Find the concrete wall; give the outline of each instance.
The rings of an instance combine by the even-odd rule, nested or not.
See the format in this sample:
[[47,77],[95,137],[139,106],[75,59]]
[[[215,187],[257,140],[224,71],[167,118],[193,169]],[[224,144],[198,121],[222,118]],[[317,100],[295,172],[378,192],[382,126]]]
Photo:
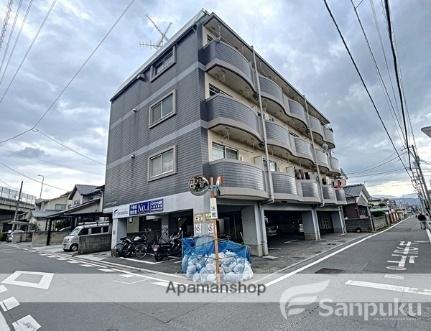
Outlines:
[[[33,233],[32,242],[32,246],[34,247],[41,246],[45,246],[47,242],[48,232],[46,231],[42,231],[44,232],[35,232]],[[62,231],[63,232],[51,232],[50,243],[50,245],[55,245],[62,244],[64,237],[68,235],[69,233],[70,232],[66,232]]]
[[383,228],[387,226],[388,226],[388,222],[385,215],[380,217],[373,217],[373,221],[375,230],[378,230]]
[[357,232],[358,228],[362,232],[372,232],[373,230],[371,220],[368,218],[355,218],[353,219],[346,219],[345,222],[347,232]]
[[111,233],[107,234],[85,235],[79,236],[78,254],[85,254],[95,252],[106,251],[110,250],[111,246]]
[[32,233],[30,232],[25,232],[23,233],[14,233],[13,236],[12,243],[27,242],[33,241],[32,240]]

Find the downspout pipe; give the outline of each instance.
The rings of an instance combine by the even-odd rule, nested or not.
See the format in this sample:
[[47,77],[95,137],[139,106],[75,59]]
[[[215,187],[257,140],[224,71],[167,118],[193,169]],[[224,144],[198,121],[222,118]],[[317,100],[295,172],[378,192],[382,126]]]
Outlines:
[[266,161],[266,171],[268,180],[269,188],[269,193],[270,199],[269,197],[268,203],[274,203],[275,199],[274,198],[274,194],[272,178],[269,165],[269,155],[267,141],[267,137],[264,112],[262,102],[260,83],[259,78],[259,74],[257,68],[256,56],[255,51],[252,45],[253,55],[253,59],[255,72],[256,82],[258,94],[258,99],[261,116],[262,128],[263,134],[264,146]]
[[309,130],[310,136],[312,143],[313,159],[316,165],[317,173],[318,174],[319,188],[320,198],[321,202],[320,207],[324,207],[325,205],[323,193],[322,181],[321,177],[320,170],[317,160],[316,152],[314,143],[314,139],[311,128],[311,124],[310,117],[308,109],[308,104],[305,95],[303,95],[303,99],[304,99],[307,117],[308,122],[310,126]]

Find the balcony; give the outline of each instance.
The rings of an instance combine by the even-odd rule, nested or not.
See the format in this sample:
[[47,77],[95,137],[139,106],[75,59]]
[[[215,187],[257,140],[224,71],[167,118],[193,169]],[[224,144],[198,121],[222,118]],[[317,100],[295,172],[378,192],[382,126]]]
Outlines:
[[313,134],[313,137],[316,142],[320,144],[324,143],[323,142],[324,135],[323,131],[323,127],[319,119],[315,118],[315,117],[310,115],[309,117],[310,123],[310,127]]
[[316,161],[319,166],[322,167],[326,168],[327,171],[330,171],[330,167],[328,157],[328,155],[324,152],[320,150],[316,149],[315,151],[316,155]]
[[260,131],[259,118],[254,110],[250,108],[246,105],[228,96],[218,94],[206,100],[206,113],[208,124],[208,128],[223,135],[225,135],[227,131],[231,139],[255,145],[256,144],[263,140]]
[[335,189],[336,199],[338,204],[347,204],[345,193],[344,189],[342,188],[337,188],[339,189]]
[[333,133],[332,129],[329,128],[325,126],[323,127],[324,135],[324,140],[328,145],[328,146],[330,149],[335,148],[335,142]]
[[330,163],[331,172],[333,172],[337,174],[341,174],[341,170],[339,164],[339,160],[336,158],[331,156],[329,157]]
[[337,201],[334,187],[333,187],[330,185],[322,185],[323,196],[325,204],[326,203],[331,203],[335,204]]
[[267,137],[267,144],[270,145],[271,151],[276,155],[281,157],[288,158],[294,155],[294,150],[291,145],[290,136],[289,132],[287,128],[270,121],[265,122]]
[[297,180],[297,186],[298,194],[300,195],[300,199],[304,202],[320,202],[320,198],[319,194],[318,185],[316,181],[312,180]]
[[206,67],[206,71],[220,81],[229,86],[234,90],[242,94],[247,97],[252,97],[253,93],[255,89],[253,79],[253,72],[249,61],[237,50],[231,46],[221,41],[214,40],[200,50],[199,59]]
[[295,177],[291,174],[284,172],[271,172],[272,179],[274,191],[275,199],[280,200],[293,200],[297,201],[302,199],[298,196],[298,191]]
[[254,199],[259,200],[268,198],[268,195],[265,189],[264,175],[262,169],[254,165],[242,161],[226,159],[220,159],[209,163],[209,176],[215,177],[219,176],[223,176],[224,182],[220,189],[220,196],[223,198],[248,199]]
[[293,127],[300,131],[304,133],[307,133],[307,123],[306,114],[304,109],[302,105],[298,102],[288,98],[286,95],[283,95],[284,101],[284,106],[290,119],[289,124]]
[[259,80],[261,92],[263,106],[269,114],[274,116],[283,121],[287,121],[288,117],[284,108],[283,99],[283,93],[281,88],[275,82],[270,79],[263,76],[259,76]]
[[293,140],[293,146],[295,146],[295,155],[306,160],[311,161],[312,164],[313,162],[313,156],[310,142],[307,141],[301,138],[295,136],[291,136],[291,143]]

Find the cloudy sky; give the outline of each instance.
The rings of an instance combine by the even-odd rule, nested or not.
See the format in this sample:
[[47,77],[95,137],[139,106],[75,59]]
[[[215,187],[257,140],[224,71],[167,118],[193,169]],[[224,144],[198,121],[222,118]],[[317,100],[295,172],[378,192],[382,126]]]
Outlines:
[[[164,29],[172,21],[171,35],[202,8],[215,12],[259,52],[331,120],[334,129],[337,147],[335,153],[349,177],[349,183],[365,182],[371,193],[399,196],[413,192],[410,182],[399,161],[394,160],[364,173],[360,171],[394,158],[395,154],[380,124],[321,0],[250,1],[152,1],[136,0],[115,28],[52,109],[37,127],[38,132],[31,131],[20,137],[0,145],[0,185],[16,187],[24,179],[24,191],[39,196],[40,184],[20,174],[39,180],[44,174],[46,183],[58,188],[45,186],[43,196],[52,197],[72,188],[75,183],[102,184],[104,179],[110,99],[117,87],[153,53],[152,49],[140,47],[140,42],[158,41],[159,35],[145,17],[146,12]],[[80,1],[58,0],[26,59],[0,104],[0,141],[31,127],[55,99],[131,0],[108,0]],[[431,3],[427,0],[392,1],[392,15],[407,101],[419,151],[423,159],[431,161],[430,139],[420,131],[421,126],[431,125],[431,22]],[[363,37],[349,0],[329,0],[330,5],[396,144],[401,147],[401,141]],[[34,1],[0,87],[0,98],[4,93],[52,3],[40,0]],[[358,10],[391,96],[392,92],[372,13],[370,0],[363,0]],[[393,70],[381,1],[374,0],[377,18],[383,38],[391,74]],[[10,52],[29,0],[24,0],[9,47]],[[10,31],[19,0],[14,1],[8,31]],[[89,157],[85,158],[59,145],[53,139]],[[1,23],[6,11],[6,0],[1,0]],[[431,177],[431,167],[424,165],[428,181]],[[0,52],[1,60],[8,38],[7,33]]]

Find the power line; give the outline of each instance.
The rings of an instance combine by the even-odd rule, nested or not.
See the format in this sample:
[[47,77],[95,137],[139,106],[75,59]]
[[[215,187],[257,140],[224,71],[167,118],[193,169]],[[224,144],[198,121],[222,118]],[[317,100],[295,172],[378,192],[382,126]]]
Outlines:
[[352,177],[367,177],[380,175],[385,174],[396,173],[401,171],[405,169],[404,168],[400,168],[398,169],[393,169],[381,172],[371,173],[363,175],[365,174],[361,174],[349,176]]
[[25,14],[15,40],[12,48],[7,61],[4,69],[0,79],[0,85],[2,83],[10,63],[12,57],[20,37],[22,31],[31,8],[32,2],[34,0],[30,0],[27,7]]
[[49,9],[39,27],[34,37],[22,59],[15,72],[12,78],[0,99],[0,103],[3,101],[14,81],[26,59],[37,39],[49,16],[53,9],[57,1],[58,0],[53,0]]
[[10,14],[12,10],[13,0],[8,0],[7,7],[0,35],[0,50],[1,50],[7,30],[7,26],[9,22]]
[[[368,168],[351,172],[348,172],[348,175],[354,175],[360,173],[366,172],[370,170],[372,170],[378,168],[395,160],[399,158],[396,156],[390,159],[377,164]],[[405,154],[404,152],[403,154]]]
[[54,142],[66,149],[75,153],[80,156],[85,158],[89,160],[99,164],[105,166],[105,163],[99,161],[90,157],[89,156],[78,151],[69,146],[66,145],[39,129],[33,129],[33,131],[40,134]]
[[331,10],[328,5],[327,0],[323,0],[325,4],[327,10],[331,18],[346,49],[352,62],[366,92],[373,106],[374,110],[375,110],[382,125],[396,153],[406,172],[410,178],[412,178],[402,159],[391,137],[376,105],[371,95],[359,69],[341,32],[337,23],[333,15]]
[[[1,165],[6,168],[13,172],[18,174],[28,179],[38,183],[41,184],[42,182],[23,173],[15,169],[0,161],[0,165]],[[64,191],[70,191],[53,185],[48,184],[45,182],[44,181],[44,186],[47,186],[56,189]]]
[[14,188],[6,182],[4,180],[0,179],[0,183],[1,182],[7,186],[7,187],[12,188]]
[[[388,0],[384,0],[385,2],[386,17],[388,26],[389,39],[390,41],[393,59],[396,79],[398,90],[400,100],[402,116],[403,120],[403,124],[405,132],[406,139],[406,146],[409,152],[408,134],[404,107],[403,97],[401,89],[400,79],[398,69],[398,65],[397,58],[394,45],[392,29],[391,23],[390,10]],[[410,153],[408,153],[408,158],[410,166],[410,170],[411,168]]]
[[397,116],[386,86],[376,59],[370,43],[367,35],[361,20],[358,12],[353,2],[353,0],[350,0],[357,19],[368,48],[369,52],[374,64],[377,73],[379,78],[380,84],[384,90],[386,99],[390,108],[391,114],[393,118],[397,123],[398,124],[397,131],[398,133],[398,127],[399,127],[401,134],[399,137],[401,138],[402,135],[402,129],[401,125]]
[[0,141],[0,144],[4,143],[11,140],[15,139],[35,129],[38,125],[44,118],[54,107],[58,101],[63,95],[68,88],[90,60],[95,53],[102,44],[107,38],[115,27],[126,13],[131,6],[136,0],[132,0],[125,8],[105,34],[96,46],[90,53],[75,73],[62,89],[57,96],[45,111],[40,117],[33,125],[32,127],[6,139]]
[[6,58],[9,47],[10,42],[12,38],[15,28],[16,24],[19,14],[22,4],[23,0],[20,0],[18,4],[18,5],[14,19],[11,29],[10,34],[9,34],[5,49],[1,62],[0,67],[0,72],[2,71],[5,59]]

